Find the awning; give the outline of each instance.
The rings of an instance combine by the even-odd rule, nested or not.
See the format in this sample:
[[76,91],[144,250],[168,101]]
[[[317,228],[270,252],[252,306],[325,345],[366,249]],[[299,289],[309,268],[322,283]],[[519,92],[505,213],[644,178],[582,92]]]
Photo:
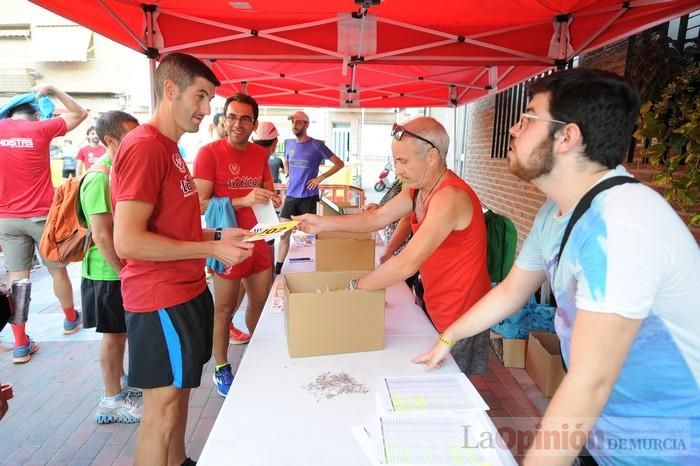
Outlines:
[[30,52],[32,60],[36,62],[86,62],[88,58],[88,54],[92,45],[92,38],[93,34],[90,30],[78,25],[63,25],[59,26],[51,25],[32,25],[31,30],[31,43]]
[[153,57],[177,51],[188,53],[208,61],[224,84],[219,91],[222,95],[244,89],[264,105],[376,107],[420,106],[455,106],[497,92],[589,51],[697,9],[697,0],[421,0],[308,0],[299,3],[286,0],[250,0],[242,3],[223,0],[160,0],[145,6],[141,0],[33,0],[33,2],[132,48]]

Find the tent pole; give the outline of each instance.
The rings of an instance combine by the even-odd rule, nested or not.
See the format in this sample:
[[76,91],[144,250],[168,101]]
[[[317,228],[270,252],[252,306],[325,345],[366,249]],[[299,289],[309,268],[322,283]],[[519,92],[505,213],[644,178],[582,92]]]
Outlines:
[[149,60],[150,106],[150,112],[153,113],[156,107],[157,99],[155,88],[155,82],[156,60],[159,54],[158,50],[154,46],[154,40],[153,36],[154,32],[154,24],[153,19],[156,8],[156,5],[146,5],[142,5],[146,18],[146,28],[145,35],[147,48],[146,55]]

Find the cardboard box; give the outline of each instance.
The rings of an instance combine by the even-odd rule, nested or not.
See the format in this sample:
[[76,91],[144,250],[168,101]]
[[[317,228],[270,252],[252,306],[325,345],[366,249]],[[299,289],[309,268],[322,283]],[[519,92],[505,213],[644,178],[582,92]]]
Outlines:
[[373,270],[375,265],[375,239],[372,233],[323,232],[317,235],[315,245],[316,271],[366,271]]
[[550,397],[554,394],[564,376],[564,371],[561,356],[560,343],[556,334],[545,332],[530,332],[527,347],[526,371],[541,390],[545,396]]
[[495,332],[491,332],[491,346],[499,359],[503,362],[504,367],[515,368],[525,368],[526,353],[527,345],[527,340],[521,339],[511,339],[505,338]]
[[361,290],[349,291],[345,289],[349,281],[362,275],[362,272],[312,272],[285,274],[285,327],[290,357],[299,357],[378,350],[384,349],[384,317],[385,291],[365,291]]
[[322,216],[343,215],[352,214],[361,212],[361,208],[357,205],[351,202],[334,202],[326,198],[321,198],[317,204],[317,213]]

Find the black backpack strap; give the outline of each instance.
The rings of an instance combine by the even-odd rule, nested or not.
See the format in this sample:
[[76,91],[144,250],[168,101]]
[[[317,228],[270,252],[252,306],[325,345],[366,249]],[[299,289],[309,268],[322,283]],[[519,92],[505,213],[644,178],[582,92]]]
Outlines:
[[593,200],[599,193],[615,186],[630,183],[640,183],[637,179],[627,176],[615,176],[606,179],[597,184],[586,193],[577,204],[568,223],[563,236],[558,255],[556,260],[558,264],[573,227],[580,218],[589,208]]

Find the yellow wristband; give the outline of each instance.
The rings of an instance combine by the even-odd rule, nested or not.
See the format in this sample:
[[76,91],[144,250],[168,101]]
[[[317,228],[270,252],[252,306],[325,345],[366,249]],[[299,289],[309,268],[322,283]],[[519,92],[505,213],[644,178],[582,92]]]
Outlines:
[[444,345],[448,347],[452,347],[456,344],[446,339],[441,335],[439,337],[439,342]]

